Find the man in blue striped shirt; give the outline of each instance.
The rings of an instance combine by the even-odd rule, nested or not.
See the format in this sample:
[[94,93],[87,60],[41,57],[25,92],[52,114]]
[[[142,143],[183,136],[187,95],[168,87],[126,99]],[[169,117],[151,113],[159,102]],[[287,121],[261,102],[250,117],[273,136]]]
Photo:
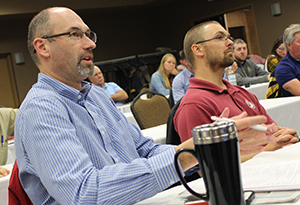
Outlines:
[[[174,166],[174,153],[182,147],[193,148],[193,143],[191,139],[176,147],[169,145],[157,145],[149,138],[143,136],[138,127],[130,123],[116,107],[112,100],[102,89],[82,80],[92,75],[94,71],[92,50],[96,47],[96,34],[92,31],[88,27],[77,14],[68,8],[56,7],[44,10],[34,17],[29,26],[28,39],[28,49],[40,71],[37,82],[28,93],[19,110],[15,124],[15,143],[20,182],[33,203],[34,204],[132,204],[152,196],[163,190],[179,180],[176,174]],[[236,120],[237,129],[243,129],[251,125],[265,122],[266,118],[262,116],[247,118]],[[256,146],[241,154],[250,154],[260,151],[260,145],[265,144],[271,139],[266,135],[253,142],[250,137],[248,145]],[[188,155],[182,155],[180,159],[181,168],[184,172],[197,164],[196,160]],[[248,129],[238,134],[245,137],[254,136],[255,131]]]

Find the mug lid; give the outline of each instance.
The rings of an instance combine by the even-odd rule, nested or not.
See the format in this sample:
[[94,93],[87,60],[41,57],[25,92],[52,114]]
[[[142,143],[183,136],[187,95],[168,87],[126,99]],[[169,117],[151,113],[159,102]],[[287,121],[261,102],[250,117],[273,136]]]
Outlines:
[[192,130],[192,133],[195,145],[205,144],[209,144],[227,141],[228,140],[233,139],[238,137],[237,132],[236,126],[234,121],[226,122],[228,121],[221,121],[219,122],[215,122],[210,124],[206,124],[194,127]]

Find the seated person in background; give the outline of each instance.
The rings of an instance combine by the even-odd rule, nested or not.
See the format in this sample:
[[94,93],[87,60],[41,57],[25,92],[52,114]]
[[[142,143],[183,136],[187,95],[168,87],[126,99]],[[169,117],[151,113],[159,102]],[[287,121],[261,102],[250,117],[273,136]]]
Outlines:
[[[196,126],[213,122],[210,116],[217,116],[232,117],[243,113],[251,116],[262,115],[266,116],[268,120],[266,124],[271,124],[275,125],[274,121],[268,115],[263,107],[259,102],[255,95],[241,87],[232,85],[227,81],[221,78],[225,68],[233,64],[232,41],[229,33],[216,21],[209,21],[197,25],[190,29],[185,36],[184,41],[184,51],[189,62],[191,63],[194,70],[195,77],[190,79],[190,85],[188,90],[182,99],[180,104],[174,117],[174,126],[180,137],[182,143],[192,137],[191,130]],[[275,150],[284,146],[298,141],[296,131],[292,129],[278,127],[277,138],[264,147],[265,150]],[[244,161],[252,156],[248,156],[240,158]]]
[[0,178],[7,176],[10,172],[7,168],[3,167],[0,167]]
[[188,63],[186,59],[183,51],[181,51],[180,54],[181,54],[180,58],[184,60],[181,61],[186,65],[186,68],[175,77],[173,81],[172,89],[174,101],[175,104],[182,98],[188,89],[189,85],[189,79],[194,76],[193,71],[190,64]]
[[287,53],[283,42],[283,38],[281,37],[280,37],[276,39],[271,50],[271,54],[267,57],[266,63],[267,71],[272,72],[273,72],[280,61],[284,58]]
[[283,41],[287,50],[286,56],[280,61],[275,70],[275,77],[280,87],[283,91],[286,96],[300,96],[300,66],[299,62],[300,58],[300,24],[292,24],[285,29],[283,36]]
[[255,84],[259,83],[268,82],[269,78],[269,73],[266,71],[262,69],[253,62],[250,60],[246,60],[247,54],[247,44],[241,39],[235,39],[232,48],[233,48],[234,58],[237,63],[238,67],[236,71],[235,71],[237,83],[237,85],[241,85],[239,86],[250,84]]
[[177,69],[179,72],[183,71],[186,67],[186,60],[184,58],[183,50],[182,50],[180,51],[179,52],[179,59],[180,63],[181,64],[177,65]]
[[178,73],[178,71],[176,67],[176,59],[174,55],[170,53],[166,53],[162,58],[158,69],[155,73],[152,74],[151,79],[151,84],[150,88],[151,90],[161,94],[166,95],[164,96],[170,95],[170,89],[172,86],[172,82],[174,78]]
[[17,115],[18,109],[16,108],[9,108],[1,107],[0,110],[0,137],[3,136],[4,146],[3,148],[2,146],[3,152],[0,152],[0,165],[5,165],[7,162],[8,147],[7,146],[8,139],[10,136],[14,136],[14,132],[16,113]]
[[274,71],[279,62],[284,58],[287,52],[286,51],[285,46],[284,46],[282,37],[280,37],[276,39],[271,50],[271,54],[267,57],[266,63],[265,67],[266,66],[268,71],[271,72],[268,89],[266,93],[266,99],[281,97],[285,97],[285,95],[283,91],[279,86],[276,80],[275,75],[275,71]]
[[94,74],[92,76],[88,77],[88,80],[95,85],[98,86],[102,87],[109,96],[110,96],[117,106],[119,105],[123,105],[123,101],[127,100],[128,98],[128,96],[126,92],[115,83],[113,82],[104,83],[105,80],[103,75],[99,67],[95,65],[94,66],[95,71]]
[[[94,74],[93,57],[92,51],[96,46],[96,36],[76,13],[67,8],[59,7],[45,9],[35,16],[28,27],[28,47],[33,60],[40,71],[37,83],[33,85],[22,103],[18,112],[15,124],[15,147],[19,172],[19,178],[23,188],[28,195],[33,204],[132,204],[155,195],[179,180],[174,165],[174,153],[182,148],[194,148],[192,139],[186,141],[178,146],[155,144],[152,139],[143,136],[138,127],[129,122],[123,114],[117,109],[109,96],[100,88],[84,81],[88,77]],[[240,115],[235,120],[240,142],[241,155],[250,155],[261,151],[261,146],[275,138],[247,127],[257,124],[265,123],[267,119],[263,116],[248,117]],[[182,154],[179,160],[183,173],[199,162],[188,154]],[[268,129],[276,132],[276,127],[267,125]],[[59,34],[51,40],[47,40],[52,34]],[[67,36],[66,31],[72,32]],[[78,55],[81,59],[78,63]]]

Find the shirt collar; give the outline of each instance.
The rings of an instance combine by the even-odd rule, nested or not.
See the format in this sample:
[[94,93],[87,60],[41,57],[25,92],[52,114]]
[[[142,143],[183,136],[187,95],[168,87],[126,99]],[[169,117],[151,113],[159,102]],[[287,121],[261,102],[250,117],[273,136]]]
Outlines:
[[226,92],[230,94],[234,94],[232,93],[240,91],[239,90],[238,88],[231,84],[227,81],[223,79],[222,80],[225,85],[226,85],[227,89],[224,89],[220,87],[213,83],[203,80],[196,78],[190,78],[190,84],[189,88],[194,89],[203,89],[212,91],[221,93]]
[[187,69],[186,67],[182,72],[183,72],[189,77],[194,77],[194,74]]
[[291,56],[289,52],[287,52],[286,58],[289,58],[292,62],[296,64],[296,63],[300,61]]
[[233,60],[237,63],[238,67],[241,67],[245,64],[246,60],[242,62],[240,62],[236,60]]
[[45,83],[52,88],[52,90],[60,95],[69,99],[76,102],[81,101],[86,98],[92,86],[91,87],[91,83],[84,81],[81,82],[82,86],[80,91],[61,82],[54,79],[49,76],[42,73],[39,73],[38,76],[38,82],[41,83]]

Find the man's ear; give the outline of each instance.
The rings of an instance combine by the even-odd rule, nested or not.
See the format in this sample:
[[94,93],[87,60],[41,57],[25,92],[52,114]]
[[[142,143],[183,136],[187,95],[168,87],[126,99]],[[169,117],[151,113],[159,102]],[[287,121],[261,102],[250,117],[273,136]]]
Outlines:
[[193,44],[191,48],[194,54],[194,55],[199,56],[203,56],[204,54],[204,49],[202,45]]
[[291,44],[286,43],[286,45],[290,51],[290,48]]
[[45,43],[46,39],[38,38],[36,38],[35,40],[34,38],[33,45],[37,53],[40,53],[38,54],[44,57],[47,58],[50,56],[48,46],[49,45]]

